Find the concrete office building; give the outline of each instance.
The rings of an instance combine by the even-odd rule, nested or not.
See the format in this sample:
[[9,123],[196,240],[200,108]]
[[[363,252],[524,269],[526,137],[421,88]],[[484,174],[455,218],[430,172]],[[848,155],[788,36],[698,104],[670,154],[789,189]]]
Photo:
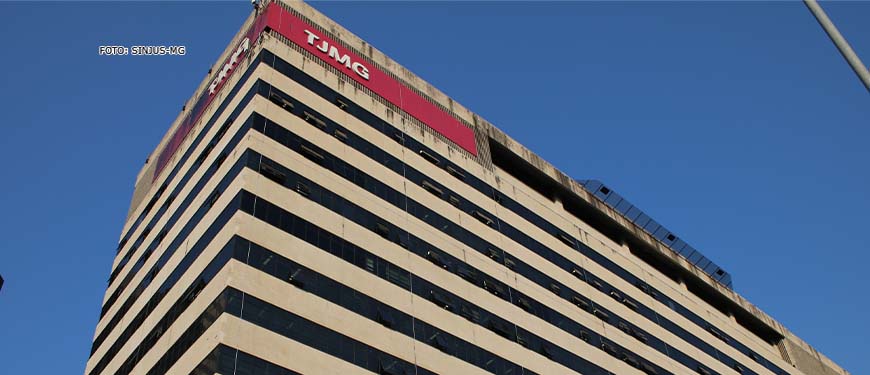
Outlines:
[[848,374],[731,289],[729,275],[600,182],[574,180],[306,4],[270,2],[251,15],[140,171],[110,279],[85,374],[485,374]]

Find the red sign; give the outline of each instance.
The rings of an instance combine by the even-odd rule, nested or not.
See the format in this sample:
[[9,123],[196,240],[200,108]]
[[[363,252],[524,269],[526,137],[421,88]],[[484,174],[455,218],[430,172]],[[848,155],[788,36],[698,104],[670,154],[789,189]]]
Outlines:
[[478,153],[473,131],[451,115],[434,105],[412,90],[331,39],[299,18],[288,12],[275,3],[270,3],[268,7],[268,26],[293,42],[329,64],[391,103],[395,105],[474,155]]
[[269,27],[327,63],[389,102],[395,105],[467,151],[476,157],[478,153],[473,131],[451,115],[428,101],[412,90],[311,26],[275,3],[270,3],[265,12],[257,18],[247,34],[233,54],[226,60],[209,86],[202,94],[187,117],[177,129],[159,157],[153,179],[156,179],[200,117],[202,113],[234,71],[236,66],[247,54],[250,46],[254,45],[260,33],[265,27]]

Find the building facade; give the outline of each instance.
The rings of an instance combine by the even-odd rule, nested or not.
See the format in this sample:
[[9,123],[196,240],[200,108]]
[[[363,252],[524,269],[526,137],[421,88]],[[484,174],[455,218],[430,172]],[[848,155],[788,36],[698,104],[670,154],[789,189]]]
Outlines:
[[572,180],[475,114],[467,110],[306,4],[269,2],[254,11],[141,170],[110,278],[85,373],[90,374],[603,374],[849,374],[730,289],[731,276],[600,182]]

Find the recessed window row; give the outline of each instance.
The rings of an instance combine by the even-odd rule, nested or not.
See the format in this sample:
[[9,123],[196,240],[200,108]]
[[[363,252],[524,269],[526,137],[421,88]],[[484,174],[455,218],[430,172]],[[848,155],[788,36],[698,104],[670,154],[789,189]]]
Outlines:
[[[450,292],[445,289],[402,268],[340,237],[251,194],[242,201],[241,210],[287,233],[295,236],[355,266],[373,274],[446,310],[464,318],[505,338],[567,367],[584,374],[606,374],[610,373],[593,363],[530,332],[526,329]],[[608,353],[650,374],[668,374],[665,370],[645,360],[629,350],[616,344],[588,328],[561,315],[556,322],[557,327],[599,348],[609,347],[614,350]],[[507,302],[517,304],[528,304],[538,309],[542,305],[512,288],[469,267],[481,281],[475,285],[485,288]],[[428,328],[414,325],[419,340],[419,332],[425,332],[424,340],[448,354],[456,356],[463,351],[456,346],[455,339],[434,327]],[[386,308],[382,310],[369,311],[375,320],[386,326],[401,332],[411,329],[411,320],[398,318],[396,309]],[[299,269],[298,267],[284,267],[282,273],[275,275],[280,278]],[[272,262],[283,263],[275,256],[266,258],[271,267]],[[307,290],[308,281],[303,280],[301,288]],[[412,245],[411,249],[426,248]],[[254,267],[256,262],[247,262]],[[300,275],[304,280],[306,272]]]
[[[711,326],[709,322],[665,295],[656,290],[611,260],[560,230],[554,225],[473,175],[462,170],[462,168],[446,159],[440,159],[438,165],[443,167],[447,172],[514,212],[520,216],[566,243],[589,258],[640,289],[645,288],[652,297],[704,329]],[[375,115],[360,107],[317,80],[309,76],[267,50],[262,50],[259,59],[293,80],[327,100],[336,104],[342,109],[373,128],[386,135],[400,140],[401,144],[413,152],[423,151],[431,155],[437,155],[436,153],[411,137],[404,137],[401,131]],[[762,357],[738,341],[723,334],[723,341],[735,348],[777,374],[786,374],[786,372]]]
[[[288,188],[301,184],[307,185],[309,193],[307,198],[384,237],[417,255],[428,259],[440,267],[448,269],[472,284],[489,292],[507,302],[515,304],[530,313],[573,335],[577,335],[590,330],[551,308],[535,300],[440,250],[428,243],[303,177],[263,156],[261,162],[281,175],[281,184]],[[634,325],[618,318],[612,312],[594,304],[587,298],[577,294],[571,294],[586,301],[587,305],[596,309],[601,313],[607,314],[608,319],[603,321],[615,326],[621,322],[635,338],[690,368],[697,366],[699,362],[687,356],[657,338],[653,337]],[[254,216],[268,222],[281,220],[281,225],[275,225],[282,229],[285,221],[306,223],[285,212],[261,200],[257,207],[252,210]],[[428,295],[429,291],[422,291],[422,296],[446,307],[452,305],[449,301],[458,300],[458,297],[442,289],[434,295]],[[319,241],[326,241],[319,238],[312,239],[312,245],[321,246]],[[496,330],[497,333],[509,334],[510,330]],[[488,322],[482,322],[484,327],[494,329]],[[311,233],[319,233],[316,229],[306,229]],[[454,307],[461,314],[462,308]],[[499,252],[498,256],[503,257],[504,252]],[[268,212],[278,210],[278,214]],[[247,209],[244,202],[242,210]],[[322,231],[324,237],[328,232]],[[423,284],[415,281],[415,285]],[[516,337],[509,337],[515,341]],[[305,224],[293,224],[301,226]]]
[[[112,271],[109,278],[107,288],[111,286],[120,273],[131,259],[156,224],[163,216],[170,206],[178,196],[189,180],[195,173],[213,148],[225,134],[234,120],[244,108],[255,92],[256,88],[252,88],[245,96],[214,135],[205,150],[199,154],[194,164],[186,170],[184,175],[137,238]],[[212,127],[217,119],[223,112],[230,101],[241,87],[245,80],[238,82],[226,100],[219,106],[217,111],[203,128],[174,168],[163,184],[152,199],[154,201],[161,196],[170,181],[174,178],[189,156],[202,141],[204,137]],[[139,218],[129,230],[126,236],[130,235],[138,226],[150,210],[146,210],[141,213]],[[101,312],[101,318],[107,308],[108,300]],[[177,208],[175,212],[183,212],[183,203],[181,207]],[[225,150],[219,156],[218,160],[226,156]],[[245,78],[254,70],[250,69],[245,73]],[[159,233],[158,237],[165,235],[165,229]],[[118,247],[119,255],[124,245]],[[126,244],[127,240],[123,239],[121,244]]]
[[[227,287],[178,339],[146,374],[151,375],[159,375],[167,373],[178,360],[223,313],[232,315],[307,346],[333,356],[367,370],[381,374],[402,374],[437,375],[431,371],[383,352],[363,343],[281,309],[231,287]],[[136,365],[122,367],[116,374],[129,374]],[[278,372],[282,374],[295,374],[292,372]]]
[[[257,244],[238,236],[233,239],[235,243],[234,258],[245,264],[305,291],[343,307],[359,315],[425,344],[435,347],[449,355],[494,374],[530,374],[531,372],[517,364],[494,354],[388,305],[306,267],[300,265]],[[419,282],[416,278],[412,281],[410,273],[393,265],[387,265],[384,270],[375,268],[384,266],[383,261],[378,262],[375,258],[360,252],[353,256],[353,264],[360,268],[379,275],[386,280],[397,280],[407,291],[412,283]],[[292,224],[287,222],[287,229],[292,228]],[[282,219],[278,224],[286,223]]]
[[[317,150],[324,157],[317,162],[321,165],[399,208],[404,210],[430,225],[489,257],[494,261],[507,267],[528,278],[539,285],[552,291],[562,298],[574,303],[575,296],[569,288],[540,271],[481,238],[465,228],[459,226],[416,201],[408,198],[401,193],[323,150]],[[693,367],[696,361],[687,357],[658,339],[650,339],[650,335],[623,319],[609,319],[613,313],[600,306],[594,306],[590,312],[609,324],[622,329],[618,325],[628,326],[627,333],[664,354],[681,361],[689,367]],[[289,148],[298,151],[304,146],[315,149],[316,146],[269,120],[257,118],[254,122],[252,129],[259,131]],[[711,357],[718,360],[731,367],[738,366],[737,362],[706,343],[696,338],[675,324],[661,324],[662,318],[655,315],[651,317],[647,314],[648,319],[682,337],[688,342],[702,349],[706,348]],[[288,176],[296,173],[270,161],[264,163],[267,177],[282,185],[288,183]],[[636,302],[627,298],[607,284],[608,288],[619,301],[639,311],[640,305]],[[391,237],[386,223],[378,223],[373,226],[375,232],[385,237]],[[584,271],[563,257],[555,259],[551,256],[550,261],[569,262],[575,275],[583,275]],[[584,275],[582,280],[593,280],[596,286],[602,289],[606,283],[596,279],[587,279]],[[465,202],[465,206],[471,206],[472,214],[481,210],[469,202]],[[418,172],[409,168],[405,171],[405,176],[418,175]],[[400,234],[398,243],[405,248],[408,242]],[[651,309],[645,308],[648,314],[654,314]],[[292,182],[292,186],[299,186],[300,182]]]
[[[182,167],[215,123],[218,118],[248,79],[259,64],[258,62],[253,62],[229,92],[225,99],[219,105],[210,119],[205,124],[175,165],[170,173],[168,174],[163,183],[143,210],[139,215],[136,220],[123,235],[122,239],[116,249],[116,253],[120,253],[129,240],[131,236],[138,228],[169,184],[176,176],[180,171]],[[188,170],[186,175],[179,182],[170,196],[177,195],[190,177],[192,172]],[[219,134],[212,139],[212,143],[222,135]],[[121,268],[123,264],[119,264],[116,269]],[[149,226],[154,225],[153,219]],[[109,283],[111,283],[114,278],[111,278]],[[161,208],[168,205],[165,203]],[[231,115],[231,118],[236,117]]]
[[[439,184],[395,157],[341,127],[337,124],[277,89],[273,87],[269,91],[269,98],[279,98],[282,103],[296,103],[287,110],[301,117],[316,114],[326,125],[320,130],[341,129],[347,134],[346,143],[407,179],[419,185],[434,195],[449,202],[453,205],[524,246],[640,314],[653,323],[659,325],[729,366],[735,366],[737,362],[686,330],[661,316],[653,310],[627,296],[621,291],[507,223],[494,220],[492,214]],[[315,161],[367,190],[370,184],[375,184],[375,192],[386,191],[386,199],[397,207],[413,212],[420,211],[414,214],[433,226],[477,249],[485,248],[489,257],[522,274],[542,286],[567,299],[573,298],[558,291],[566,287],[539,270],[516,262],[508,255],[502,257],[499,249],[461,228],[451,231],[443,230],[451,227],[452,222],[417,203],[412,200],[404,200],[399,194],[381,186],[365,173],[322,151],[317,151],[318,157]],[[303,154],[313,146],[300,137],[288,131],[284,135],[280,129],[267,134],[271,137],[279,137],[279,141],[292,147],[297,144]],[[563,233],[561,239],[574,247],[574,240]],[[597,309],[594,314],[600,317],[609,315]],[[637,337],[646,337],[644,333]]]
[[[213,300],[213,301],[178,338],[147,373],[149,375],[160,375],[168,373],[171,368],[178,360],[217,319],[231,306],[235,308],[240,304],[241,292],[231,288],[227,288]],[[133,353],[137,358],[135,362],[126,362],[114,373],[118,375],[131,374],[135,366],[144,354]],[[171,322],[161,321],[154,331],[166,332],[171,327]],[[153,334],[149,334],[149,339]],[[153,346],[153,341],[149,347]],[[100,372],[91,372],[95,374]]]
[[[160,272],[165,264],[181,246],[183,242],[188,241],[187,237],[191,230],[199,224],[202,218],[211,208],[220,194],[233,180],[246,164],[253,165],[253,161],[249,160],[249,155],[247,151],[240,156],[235,164],[222,179],[214,190],[209,194],[209,198],[195,213],[175,241],[169,246],[127,298],[111,319],[96,336],[91,349],[92,356],[112,331],[120,322],[125,321],[125,316],[129,310]],[[172,286],[166,282],[175,282],[171,275],[160,288],[155,296],[146,304],[144,310],[138,312],[137,317],[131,322],[136,322],[141,316],[144,320],[143,311],[153,308],[152,304],[155,304],[160,301],[153,298],[162,298],[160,291],[167,290]],[[191,255],[187,253],[185,259],[190,259]],[[213,222],[209,228],[213,227]]]
[[[216,144],[225,134],[238,114],[245,106],[239,105],[219,129],[211,141],[199,155],[192,166],[186,170],[186,173],[176,186],[172,193],[166,199],[137,239],[111,273],[108,281],[109,287],[131,258],[158,221],[177,197],[180,192],[192,176],[204,162]],[[164,182],[152,200],[155,200],[160,197],[167,186],[168,182]],[[243,100],[243,101],[251,99],[253,92],[251,89]],[[199,135],[202,136],[207,133],[210,126],[206,126]],[[192,151],[196,145],[191,145],[188,151]],[[123,246],[119,246],[118,253],[122,250]],[[174,170],[170,177],[174,177]],[[220,155],[225,158],[225,153]],[[184,164],[180,162],[178,167]]]
[[[148,287],[174,253],[188,238],[189,233],[197,226],[219,196],[220,192],[231,182],[248,161],[247,154],[243,154],[227,174],[223,176],[217,187],[210,193],[207,200],[196,211],[155,263],[142,278],[136,287],[124,301],[120,308],[111,316],[111,320],[97,334],[92,345],[91,354],[92,356],[117,324],[124,319],[126,313]],[[185,203],[185,207],[191,203],[192,198],[198,195],[204,185],[221,165],[224,160],[217,160],[208,170]],[[150,255],[154,253],[157,244],[155,242],[137,263],[128,278],[132,278],[143,265]],[[250,127],[250,118],[230,143],[229,149],[241,139]],[[112,303],[116,302],[117,298],[125,289],[120,287],[110,297]],[[127,281],[122,285],[127,287]],[[170,225],[174,224],[175,217]]]
[[[89,374],[99,374],[123,348],[130,338],[140,327],[153,310],[157,308],[163,298],[187,270],[193,262],[211,242],[213,238],[223,227],[226,223],[238,210],[241,198],[238,193],[224,209],[199,240],[194,244],[189,253],[179,264],[173,272],[161,286],[134,319],[129,322],[114,343],[103,355]],[[186,308],[200,291],[232,256],[232,247],[225,245],[222,250],[198,277],[195,281],[169,309],[156,326],[167,328]],[[125,360],[131,369],[147,352],[161,336],[165,329],[153,329],[133,351],[130,357]],[[111,332],[121,321],[116,321],[106,327],[105,332]]]
[[218,344],[215,348],[191,373],[191,375],[234,375],[238,374],[251,375],[301,375],[301,374],[277,365],[242,351],[223,344]]
[[[166,223],[158,235],[154,238],[132,266],[127,274],[108,298],[101,309],[100,318],[105,318],[107,314],[126,290],[129,285],[145,264],[158,249],[165,239],[170,230],[198,196],[206,183],[210,181],[222,164],[226,157],[218,157],[206,170],[202,177]],[[180,243],[186,240],[187,235],[199,222],[204,211],[200,210],[184,223],[182,228],[172,240],[167,249],[173,249]],[[243,128],[230,142],[230,143],[221,155],[227,155],[240,140],[245,132]],[[207,198],[206,205],[209,199],[216,199],[213,195]],[[154,277],[149,274],[145,278]],[[129,295],[126,301],[130,301]],[[149,273],[155,271],[151,269]]]
[[[490,372],[501,374],[529,374],[533,373],[444,332],[419,320],[414,321],[407,315],[374,300],[317,273],[296,264],[240,237],[233,237],[184,295],[169,311],[154,330],[149,334],[124,363],[118,373],[128,373],[158,340],[166,330],[193,300],[198,293],[231,257],[279,278],[295,286],[339,304],[357,313],[370,318],[412,337],[416,331],[418,338],[429,338],[428,342],[435,346],[446,345],[441,350],[455,349],[457,356]],[[179,265],[173,274],[173,279],[183,275],[193,260],[197,258],[216,233],[238,209],[240,198],[235,198],[215,223]],[[143,321],[137,318],[136,324],[125,331],[125,337],[113,346],[91,373],[100,373]],[[381,363],[384,373],[404,374],[408,370],[406,365],[398,365],[394,358]],[[146,315],[157,306],[151,300]],[[369,267],[376,263],[363,262]],[[403,278],[409,282],[407,273]],[[247,193],[249,197],[252,203],[254,198]],[[161,295],[166,292],[161,288]]]
[[[236,291],[243,298],[236,298],[233,305],[228,306],[227,313],[315,349],[375,373],[389,375],[437,375],[434,372],[374,348],[364,343],[332,330],[259,299],[250,294]],[[510,373],[514,375],[520,375],[523,373]]]
[[[130,353],[116,373],[123,374],[130,373],[135,366],[149,351],[175,321],[195,299],[202,290],[232,257],[232,247],[227,244],[214,258],[195,280],[173,304],[152,329]],[[88,374],[94,375],[102,373],[114,357],[120,353],[124,343],[120,343],[112,346]],[[228,207],[226,211],[231,215],[238,210],[238,199],[234,199],[234,207]]]
[[[103,305],[101,309],[100,318],[103,318],[126,287],[163,240],[168,231],[178,220],[201,190],[203,185],[208,182],[227,156],[239,142],[249,124],[245,124],[233,137],[185,198],[179,205],[149,245],[147,249],[140,254],[138,259]],[[160,219],[188,181],[199,168],[194,166],[189,168],[185,176],[152,219],[147,228],[117,266],[112,273],[109,288],[114,279],[133,256],[149,231]],[[257,92],[257,83],[248,92],[216,134],[209,144],[216,144],[225,134],[233,122]]]

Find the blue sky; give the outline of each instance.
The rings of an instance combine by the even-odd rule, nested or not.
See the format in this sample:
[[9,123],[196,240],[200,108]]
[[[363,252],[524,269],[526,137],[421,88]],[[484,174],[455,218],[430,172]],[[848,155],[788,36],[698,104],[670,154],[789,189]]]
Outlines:
[[[737,291],[854,374],[867,374],[868,299],[870,246],[866,231],[870,209],[870,147],[870,96],[801,3],[704,2],[520,3],[328,3],[313,5],[576,179],[601,179],[731,273]],[[0,272],[7,281],[0,293],[0,359],[4,373],[59,374],[83,372],[116,246],[138,170],[249,12],[249,3],[0,3],[1,64],[0,160],[6,160],[0,191]],[[870,2],[822,3],[864,62],[870,62]],[[98,57],[98,45],[181,44],[188,48],[184,57]]]

